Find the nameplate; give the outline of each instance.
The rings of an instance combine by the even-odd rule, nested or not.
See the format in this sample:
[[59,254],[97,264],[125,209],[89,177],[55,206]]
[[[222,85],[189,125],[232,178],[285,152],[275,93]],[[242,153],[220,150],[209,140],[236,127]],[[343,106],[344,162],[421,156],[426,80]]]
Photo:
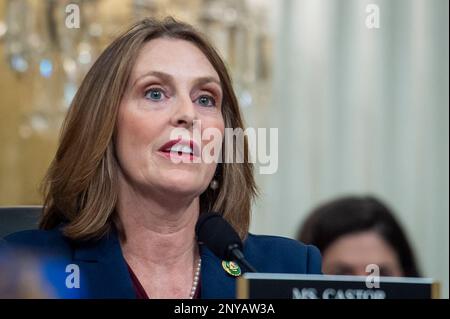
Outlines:
[[424,299],[439,298],[440,292],[440,288],[439,283],[427,278],[385,277],[381,277],[349,276],[319,275],[275,274],[261,273],[247,273],[237,279],[237,298],[242,299]]

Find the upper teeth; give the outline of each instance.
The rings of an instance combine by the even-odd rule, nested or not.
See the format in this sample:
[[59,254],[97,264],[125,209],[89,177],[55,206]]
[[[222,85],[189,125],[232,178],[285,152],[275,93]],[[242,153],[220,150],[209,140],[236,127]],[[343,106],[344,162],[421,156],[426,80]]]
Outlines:
[[193,153],[193,151],[191,147],[184,145],[175,145],[170,148],[171,153],[172,152],[176,152],[189,153],[189,154]]

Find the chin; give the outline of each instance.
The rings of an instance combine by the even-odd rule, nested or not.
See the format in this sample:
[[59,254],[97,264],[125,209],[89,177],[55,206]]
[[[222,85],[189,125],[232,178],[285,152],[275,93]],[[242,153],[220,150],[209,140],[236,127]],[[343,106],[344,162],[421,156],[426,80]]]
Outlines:
[[165,177],[161,180],[162,188],[173,194],[173,193],[177,193],[181,195],[187,195],[191,194],[196,196],[199,194],[201,194],[206,187],[201,181],[203,179],[198,174],[186,173],[187,174],[182,173],[178,174],[171,174]]

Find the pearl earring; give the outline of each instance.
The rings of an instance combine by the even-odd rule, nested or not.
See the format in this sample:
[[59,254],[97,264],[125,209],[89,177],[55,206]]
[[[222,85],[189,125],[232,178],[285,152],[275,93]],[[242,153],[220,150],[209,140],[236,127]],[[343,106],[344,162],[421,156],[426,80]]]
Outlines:
[[210,188],[213,190],[217,190],[219,187],[219,182],[215,179],[213,179],[210,184]]

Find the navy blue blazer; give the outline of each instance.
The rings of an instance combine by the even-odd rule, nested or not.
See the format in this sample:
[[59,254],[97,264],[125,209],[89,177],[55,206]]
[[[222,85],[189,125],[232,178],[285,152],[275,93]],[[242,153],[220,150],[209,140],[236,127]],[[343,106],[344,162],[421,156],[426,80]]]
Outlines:
[[[52,274],[54,279],[50,280],[62,298],[137,298],[132,282],[121,248],[116,232],[111,232],[98,241],[75,244],[63,235],[58,228],[50,231],[36,230],[24,231],[8,235],[5,239],[9,246],[27,248],[31,251],[46,255],[50,254],[58,258],[59,267],[53,267]],[[321,274],[321,256],[319,250],[313,246],[308,246],[291,239],[273,236],[265,236],[249,234],[244,243],[243,249],[247,259],[259,272],[272,273]],[[200,252],[202,260],[201,275],[201,298],[235,298],[236,290],[236,278],[226,273],[222,266],[222,261],[217,257],[204,245],[200,244]],[[61,278],[66,278],[69,274],[66,265],[70,264],[79,266],[79,275],[80,289],[72,289],[74,293],[65,290],[67,286]]]

